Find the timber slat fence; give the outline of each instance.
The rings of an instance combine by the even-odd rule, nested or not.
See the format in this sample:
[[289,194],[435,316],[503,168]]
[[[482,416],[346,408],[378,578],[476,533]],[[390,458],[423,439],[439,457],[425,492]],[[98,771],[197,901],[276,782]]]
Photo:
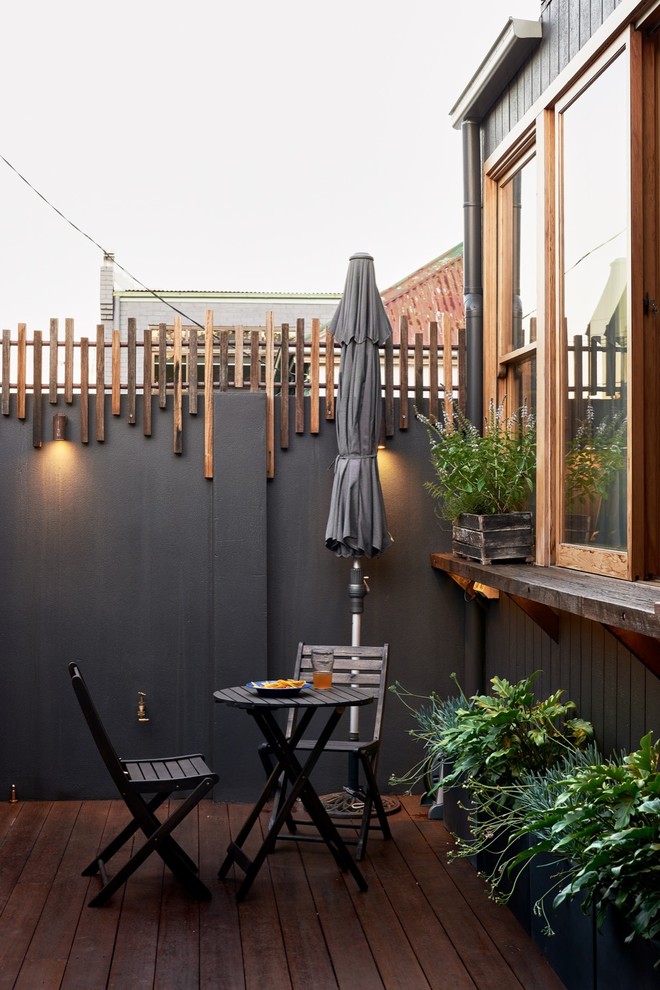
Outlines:
[[[105,441],[106,395],[110,395],[110,412],[113,417],[125,415],[130,426],[137,425],[138,399],[141,395],[143,436],[152,434],[152,398],[157,396],[159,410],[172,412],[172,453],[183,453],[183,396],[187,395],[188,415],[198,415],[200,390],[204,396],[204,477],[213,478],[214,390],[266,391],[266,477],[275,477],[275,411],[279,403],[279,448],[284,451],[290,446],[292,425],[295,434],[320,433],[320,402],[323,397],[325,420],[334,420],[340,350],[317,318],[311,319],[311,334],[305,335],[305,320],[275,328],[272,313],[267,313],[264,328],[215,327],[212,311],[207,311],[204,331],[183,326],[178,316],[172,326],[147,327],[139,337],[135,319],[129,319],[125,341],[115,329],[108,338],[103,324],[96,327],[96,337],[75,339],[73,319],[66,319],[62,341],[58,319],[51,319],[48,339],[37,329],[28,337],[26,324],[19,324],[15,338],[6,328],[2,334],[1,416],[27,419],[27,395],[32,394],[33,447],[40,448],[44,440],[44,399],[47,391],[49,404],[73,406],[75,394],[79,396],[79,441],[86,445],[90,439],[89,400],[94,395],[94,438],[99,444]],[[385,436],[408,429],[411,398],[415,408],[431,419],[439,419],[441,404],[448,411],[453,401],[466,410],[465,330],[452,342],[449,319],[444,314],[439,323],[431,321],[428,348],[419,332],[410,341],[406,316],[401,316],[398,345],[390,339],[382,350],[382,387]],[[398,421],[395,425],[395,394],[400,398]],[[290,397],[293,401],[293,425],[290,421]],[[48,349],[46,384],[44,353]],[[306,417],[306,396],[310,401]]]

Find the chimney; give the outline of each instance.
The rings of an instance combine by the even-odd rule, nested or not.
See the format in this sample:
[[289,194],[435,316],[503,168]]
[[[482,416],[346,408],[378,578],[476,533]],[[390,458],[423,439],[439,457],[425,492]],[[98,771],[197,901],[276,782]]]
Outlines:
[[114,253],[104,253],[103,263],[101,267],[100,276],[100,318],[106,327],[112,329],[114,308]]

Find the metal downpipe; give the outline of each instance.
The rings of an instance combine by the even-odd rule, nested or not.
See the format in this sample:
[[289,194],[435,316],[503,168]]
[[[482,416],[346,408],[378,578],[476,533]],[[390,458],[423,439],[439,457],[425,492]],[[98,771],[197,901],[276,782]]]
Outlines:
[[[478,429],[482,428],[484,420],[483,399],[483,290],[482,267],[482,179],[481,134],[479,122],[468,120],[462,123],[464,202],[464,297],[467,355],[467,416]],[[481,692],[484,688],[485,650],[484,610],[474,597],[465,607],[464,658],[464,690],[468,695]]]

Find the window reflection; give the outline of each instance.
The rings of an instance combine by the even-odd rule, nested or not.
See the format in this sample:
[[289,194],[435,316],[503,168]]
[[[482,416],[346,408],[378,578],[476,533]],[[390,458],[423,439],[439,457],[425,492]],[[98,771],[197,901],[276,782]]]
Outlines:
[[626,550],[626,441],[628,309],[627,304],[628,272],[628,120],[626,63],[620,57],[610,64],[562,115],[562,183],[563,285],[565,415],[564,482],[564,541],[622,550]]

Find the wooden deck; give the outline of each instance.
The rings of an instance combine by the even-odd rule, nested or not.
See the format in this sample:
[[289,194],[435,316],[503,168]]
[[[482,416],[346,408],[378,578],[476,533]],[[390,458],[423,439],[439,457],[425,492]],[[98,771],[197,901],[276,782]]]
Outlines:
[[441,821],[430,821],[415,799],[405,799],[401,810],[390,817],[394,840],[387,842],[374,832],[363,866],[370,890],[360,894],[352,878],[338,872],[328,850],[317,844],[280,843],[257,878],[245,901],[236,905],[234,877],[218,882],[216,873],[230,836],[242,823],[248,807],[205,802],[181,826],[176,835],[194,857],[199,856],[201,876],[214,892],[212,902],[193,903],[156,856],[150,858],[106,907],[94,909],[85,906],[99,880],[80,877],[80,870],[93,858],[105,835],[113,834],[127,817],[124,804],[117,801],[0,803],[0,987],[20,990],[176,988],[300,990],[427,990],[560,990],[563,986],[508,910],[489,901],[477,876],[467,862],[447,863],[446,853],[452,842]]

